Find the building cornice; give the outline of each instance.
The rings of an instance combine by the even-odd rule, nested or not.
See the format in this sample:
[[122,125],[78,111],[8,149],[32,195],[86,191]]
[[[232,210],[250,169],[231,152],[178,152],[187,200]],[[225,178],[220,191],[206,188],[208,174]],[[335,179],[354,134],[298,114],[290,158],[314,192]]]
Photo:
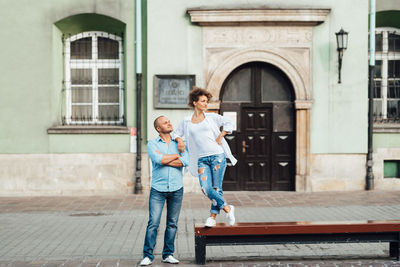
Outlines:
[[246,24],[253,25],[283,25],[314,26],[324,22],[327,16],[330,12],[330,9],[267,9],[263,8],[261,9],[188,9],[187,12],[190,16],[191,22],[196,23],[202,26],[230,26]]
[[72,125],[70,126],[64,125],[62,126],[56,126],[48,128],[47,131],[48,134],[130,134],[130,129],[124,126],[107,126],[103,125],[93,126],[88,125],[86,126]]

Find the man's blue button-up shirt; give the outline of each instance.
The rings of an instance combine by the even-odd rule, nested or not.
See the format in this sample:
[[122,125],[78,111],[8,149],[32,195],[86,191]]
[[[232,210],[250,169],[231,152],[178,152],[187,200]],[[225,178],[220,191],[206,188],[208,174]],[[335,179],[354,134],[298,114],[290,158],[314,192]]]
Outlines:
[[152,163],[152,178],[151,187],[160,192],[172,192],[178,190],[183,187],[182,171],[182,167],[174,167],[166,165],[162,165],[161,161],[163,154],[179,154],[182,156],[178,159],[182,162],[183,166],[188,166],[189,159],[188,154],[186,149],[184,153],[180,153],[178,150],[178,143],[174,140],[170,141],[169,145],[165,142],[164,142],[159,135],[156,139],[148,141],[147,148],[148,154],[151,159]]

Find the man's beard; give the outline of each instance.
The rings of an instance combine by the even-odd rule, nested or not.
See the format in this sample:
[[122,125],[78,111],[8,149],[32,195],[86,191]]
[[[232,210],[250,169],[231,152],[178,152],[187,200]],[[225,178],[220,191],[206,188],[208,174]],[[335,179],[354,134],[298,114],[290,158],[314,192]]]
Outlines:
[[167,130],[165,131],[160,132],[163,134],[169,134],[174,130]]

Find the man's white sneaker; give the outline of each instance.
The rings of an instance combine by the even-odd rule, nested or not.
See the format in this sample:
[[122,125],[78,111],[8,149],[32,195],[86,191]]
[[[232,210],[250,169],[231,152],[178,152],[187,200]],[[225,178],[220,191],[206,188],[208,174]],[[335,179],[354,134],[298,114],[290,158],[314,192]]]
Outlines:
[[171,255],[168,256],[168,257],[162,260],[164,263],[177,264],[179,263],[179,260],[178,260]]
[[229,225],[231,225],[231,226],[235,224],[235,220],[234,211],[235,207],[233,205],[229,205],[230,209],[230,210],[226,215],[226,216],[228,220]]
[[152,264],[152,260],[148,257],[145,257],[145,259],[144,257],[140,263],[140,266],[147,266]]
[[216,220],[214,218],[211,217],[207,218],[207,219],[205,223],[205,227],[214,227],[216,224]]

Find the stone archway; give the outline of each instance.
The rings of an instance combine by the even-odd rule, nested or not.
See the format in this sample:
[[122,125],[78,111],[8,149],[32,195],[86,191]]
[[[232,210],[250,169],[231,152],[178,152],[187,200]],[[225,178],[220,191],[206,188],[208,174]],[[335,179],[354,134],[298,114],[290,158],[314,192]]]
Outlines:
[[[307,77],[309,73],[304,69],[309,69],[308,62],[304,61],[301,63],[297,61],[296,55],[290,51],[283,51],[279,49],[257,49],[248,48],[246,49],[237,49],[217,66],[215,68],[214,72],[210,73],[210,77],[207,83],[207,88],[213,95],[218,96],[223,83],[230,73],[239,66],[250,62],[259,61],[271,64],[282,70],[289,78],[295,90],[296,100],[311,101],[311,94],[312,96],[310,80]],[[309,55],[303,55],[309,52],[305,50],[300,54],[303,58]],[[301,76],[305,74],[306,76]]]
[[219,101],[218,97],[223,83],[230,73],[240,65],[254,61],[261,61],[274,65],[283,71],[292,83],[295,93],[296,125],[296,191],[311,191],[310,174],[310,112],[312,105],[312,72],[311,65],[312,27],[323,22],[330,10],[324,9],[301,10],[291,9],[274,9],[226,10],[187,10],[191,17],[192,22],[196,22],[203,26],[203,60],[205,87],[215,96],[209,106],[212,109],[219,110]]

